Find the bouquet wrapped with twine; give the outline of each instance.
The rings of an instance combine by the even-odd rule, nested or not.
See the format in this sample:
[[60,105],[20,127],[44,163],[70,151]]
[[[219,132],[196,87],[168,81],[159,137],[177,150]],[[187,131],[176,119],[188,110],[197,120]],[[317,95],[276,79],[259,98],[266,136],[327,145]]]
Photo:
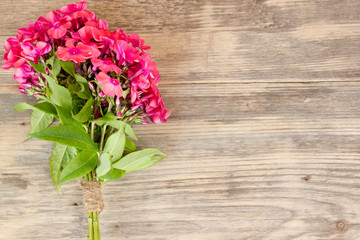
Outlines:
[[167,155],[154,148],[138,150],[132,140],[138,140],[132,128],[132,124],[165,123],[170,114],[165,108],[157,87],[160,77],[156,65],[147,52],[150,48],[136,33],[128,35],[122,30],[109,31],[108,24],[105,20],[96,18],[95,14],[87,10],[87,2],[78,2],[47,13],[45,17],[39,17],[37,21],[29,23],[28,27],[19,29],[16,37],[9,38],[5,43],[4,69],[16,68],[14,78],[19,84],[20,93],[34,96],[38,101],[34,106],[22,101],[13,108],[19,111],[32,110],[30,137],[55,142],[50,161],[51,178],[57,190],[61,191],[61,184],[78,179],[84,195],[84,206],[88,214],[88,239],[95,240],[100,239],[99,215],[104,207],[101,189],[102,184],[119,179],[128,173],[152,166]]

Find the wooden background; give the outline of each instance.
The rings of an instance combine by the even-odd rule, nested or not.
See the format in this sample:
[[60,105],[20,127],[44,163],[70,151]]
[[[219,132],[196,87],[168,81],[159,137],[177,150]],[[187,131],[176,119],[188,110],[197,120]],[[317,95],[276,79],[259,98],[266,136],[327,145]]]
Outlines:
[[[167,107],[172,111],[172,116],[165,125],[136,126],[140,147],[158,147],[170,156],[152,168],[127,175],[119,181],[104,185],[104,195],[106,207],[100,218],[103,240],[290,240],[360,240],[360,4],[360,0],[184,0],[180,1],[90,0],[88,9],[95,12],[99,18],[105,18],[113,30],[119,27],[129,33],[138,32],[153,49],[151,53],[162,75],[160,89]],[[61,196],[51,184],[48,162],[52,149],[52,143],[36,140],[22,143],[29,128],[30,112],[18,113],[10,108],[18,102],[31,99],[18,93],[12,77],[13,72],[0,70],[0,230],[0,239],[34,239],[38,240],[59,239],[85,239],[87,228],[87,218],[83,211],[81,189],[73,182],[65,185]],[[0,43],[16,34],[16,30],[43,14],[73,1],[23,0],[1,0]]]

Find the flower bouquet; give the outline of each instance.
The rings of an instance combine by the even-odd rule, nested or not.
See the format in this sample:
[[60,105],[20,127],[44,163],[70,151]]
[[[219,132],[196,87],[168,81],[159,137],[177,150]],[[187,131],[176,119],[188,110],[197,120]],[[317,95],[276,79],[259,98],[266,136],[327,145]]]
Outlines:
[[88,213],[88,239],[100,240],[99,215],[104,206],[102,198],[101,185],[111,181],[119,179],[128,173],[149,167],[165,157],[164,153],[154,148],[138,150],[132,140],[137,140],[131,124],[148,124],[150,120],[155,123],[164,123],[171,113],[165,108],[157,87],[160,79],[156,64],[151,59],[150,55],[146,52],[150,47],[144,45],[144,40],[134,33],[127,35],[123,30],[109,31],[107,22],[102,19],[97,19],[94,13],[86,10],[87,2],[78,2],[47,13],[45,17],[41,17],[35,22],[29,23],[27,28],[20,28],[16,37],[9,38],[5,43],[4,69],[16,68],[14,78],[20,84],[19,89],[21,93],[34,96],[38,101],[34,106],[21,101],[13,108],[19,111],[32,110],[30,137],[55,142],[50,162],[51,179],[59,193],[61,184],[78,179],[83,179],[79,183],[83,191],[85,208]]

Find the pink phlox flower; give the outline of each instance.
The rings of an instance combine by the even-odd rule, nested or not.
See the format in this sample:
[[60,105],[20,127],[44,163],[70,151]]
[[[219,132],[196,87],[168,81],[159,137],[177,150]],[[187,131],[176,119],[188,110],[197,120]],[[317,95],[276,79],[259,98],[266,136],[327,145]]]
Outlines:
[[162,123],[166,122],[166,119],[170,116],[170,112],[164,108],[164,104],[161,98],[161,96],[156,86],[156,84],[153,80],[149,79],[150,83],[150,87],[148,89],[144,89],[139,92],[137,86],[133,85],[131,87],[131,102],[133,107],[138,107],[140,106],[143,110],[150,118],[154,123]]
[[100,72],[96,77],[97,81],[100,83],[101,87],[101,88],[106,95],[112,97],[116,97],[114,96],[121,97],[123,92],[123,91],[119,81],[116,79],[112,78],[109,76],[104,72]]
[[140,89],[145,90],[143,89],[148,89],[150,87],[150,83],[148,78],[147,78],[143,75],[141,75],[136,78],[132,80],[131,84],[138,87]]
[[41,17],[40,17],[37,22],[34,23],[35,35],[34,37],[39,41],[50,42],[50,39],[47,33],[47,29],[48,31],[51,27],[51,25],[45,18]]
[[87,6],[87,2],[83,1],[80,1],[74,4],[70,4],[67,6],[63,6],[65,7],[59,8],[61,9],[56,11],[63,14],[71,14],[71,13],[83,10],[86,10]]
[[113,46],[112,45],[112,49],[117,55],[116,54],[116,59],[122,64],[126,62],[131,63],[132,63],[138,59],[139,57],[139,51],[134,47],[129,45],[128,42],[127,42],[123,40],[117,40]]
[[159,109],[159,110],[154,112],[153,114],[149,115],[150,119],[155,123],[159,124],[164,123],[168,120],[167,119],[171,114],[172,113],[168,110],[166,109]]
[[26,94],[26,89],[30,88],[34,85],[39,86],[38,82],[39,78],[37,74],[36,76],[34,69],[27,63],[26,63],[21,66],[21,67],[16,69],[14,76],[15,82],[16,80],[19,84],[20,82],[19,90],[21,93]]
[[92,22],[96,22],[97,28],[104,30],[109,30],[108,23],[106,20],[102,19],[99,19]]
[[142,67],[144,77],[148,77],[153,79],[157,79],[159,76],[159,71],[158,71],[156,63],[152,61],[150,55],[151,54],[145,53],[140,56],[140,63]]
[[138,34],[134,33],[132,33],[128,36],[128,40],[132,45],[132,46],[140,48],[142,51],[145,50],[149,50],[152,48],[149,46],[144,46],[145,42],[145,40],[140,38]]
[[4,55],[4,62],[2,66],[4,69],[8,69],[13,68],[11,67],[17,68],[21,67],[26,61],[27,60],[21,57],[22,48],[20,47],[19,40],[15,37],[14,37],[7,39],[7,40],[4,45],[6,52]]
[[[36,36],[35,29],[31,28],[21,28],[17,30],[18,34],[17,33],[17,37],[19,41],[20,42],[34,42],[36,40]],[[29,24],[30,26],[30,23]]]
[[138,106],[141,102],[139,98],[139,95],[140,97],[138,90],[136,89],[138,89],[136,85],[131,85],[131,88],[130,93],[132,106]]
[[78,11],[71,14],[72,18],[76,20],[79,19],[85,20],[88,21],[94,20],[96,19],[96,15],[92,12],[85,10],[80,10],[82,11]]
[[51,28],[47,30],[48,36],[55,39],[59,39],[65,36],[69,28],[70,29],[72,27],[72,23],[70,22],[68,18],[65,17],[59,20],[60,21],[56,21],[57,19],[55,16],[54,12],[49,12],[46,17],[46,19],[48,19],[51,24]]
[[115,42],[117,40],[123,40],[127,41],[128,36],[122,29],[118,29],[112,32],[112,38],[114,41]]
[[51,11],[46,14],[44,19],[40,19],[39,17],[38,22],[39,20],[44,21],[44,20],[48,22],[49,26],[51,26],[57,22],[59,22],[62,18],[60,14],[55,11]]
[[39,41],[35,44],[29,42],[21,43],[20,44],[20,45],[23,51],[22,51],[21,55],[28,60],[29,60],[36,63],[37,64],[38,57],[48,53],[49,51],[50,53],[51,48],[50,44],[49,44],[45,42]]
[[109,57],[104,59],[103,60],[95,58],[92,59],[93,66],[97,69],[98,68],[103,71],[105,72],[109,72],[113,71],[119,74],[121,73],[121,69],[115,64],[112,58]]
[[58,47],[57,55],[61,60],[66,61],[72,60],[73,61],[77,63],[83,62],[87,59],[94,58],[96,58],[101,54],[99,50],[94,46],[90,46],[80,42],[75,46],[74,44],[76,41],[76,39],[68,39],[66,42],[66,47]]
[[84,43],[89,43],[93,38],[93,27],[87,26],[85,26],[81,28],[76,32],[71,32],[72,39],[73,38],[79,40],[80,40]]

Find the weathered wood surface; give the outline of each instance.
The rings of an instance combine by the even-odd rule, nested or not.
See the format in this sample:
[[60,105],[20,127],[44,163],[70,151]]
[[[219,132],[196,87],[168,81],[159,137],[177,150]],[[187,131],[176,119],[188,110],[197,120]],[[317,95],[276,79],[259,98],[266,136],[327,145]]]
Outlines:
[[[157,147],[169,154],[168,158],[150,169],[130,174],[117,182],[105,185],[104,192],[106,207],[101,216],[102,239],[161,240],[330,240],[360,240],[360,4],[359,0],[284,0],[130,1],[90,0],[89,9],[108,21],[112,29],[119,27],[129,33],[137,32],[153,47],[152,54],[162,74],[161,92],[168,108],[172,110],[172,115],[167,124],[136,127],[140,147]],[[10,108],[19,101],[30,100],[18,93],[10,71],[0,70],[0,230],[0,239],[85,239],[87,223],[82,207],[81,190],[73,183],[65,184],[62,195],[58,194],[51,183],[48,162],[52,147],[51,143],[35,140],[22,143],[29,128],[30,112],[18,113]],[[17,29],[49,11],[60,7],[73,1],[21,0],[1,0],[0,42],[15,34]]]

